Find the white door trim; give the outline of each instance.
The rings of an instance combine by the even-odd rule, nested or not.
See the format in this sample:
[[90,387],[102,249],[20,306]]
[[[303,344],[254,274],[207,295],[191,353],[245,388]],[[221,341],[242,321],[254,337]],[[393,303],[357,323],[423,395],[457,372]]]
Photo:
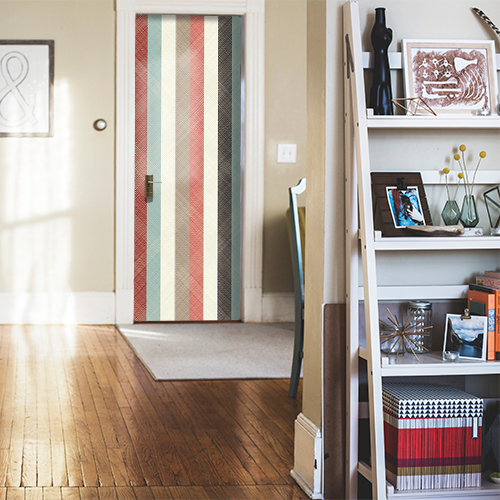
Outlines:
[[116,324],[133,324],[134,296],[134,163],[135,78],[135,13],[152,14],[184,14],[239,15],[244,17],[244,59],[245,103],[242,230],[242,321],[262,321],[262,269],[264,181],[264,18],[265,0],[117,0],[116,127],[116,231],[115,252]]

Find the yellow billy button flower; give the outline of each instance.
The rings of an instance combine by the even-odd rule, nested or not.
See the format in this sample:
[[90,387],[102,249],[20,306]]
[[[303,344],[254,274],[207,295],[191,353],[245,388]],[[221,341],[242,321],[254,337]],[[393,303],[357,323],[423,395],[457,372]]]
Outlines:
[[458,161],[461,158],[459,154],[458,153],[454,155],[454,159]]
[[446,167],[443,169],[443,173],[445,174],[449,174],[450,173],[450,169]]
[[464,152],[466,150],[466,146],[462,144],[459,148],[461,152]]
[[486,153],[485,151],[481,151],[479,154],[480,158],[484,158],[486,157]]
[[463,179],[464,178],[464,174],[461,172],[460,172],[457,174],[459,179]]

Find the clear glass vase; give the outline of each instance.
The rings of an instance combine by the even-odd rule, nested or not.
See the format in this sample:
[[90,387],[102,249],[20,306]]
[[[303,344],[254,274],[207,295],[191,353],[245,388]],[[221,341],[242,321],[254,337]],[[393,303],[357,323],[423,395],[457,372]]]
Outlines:
[[445,204],[443,209],[441,213],[441,216],[446,225],[456,225],[460,218],[461,212],[458,203],[454,200],[448,200]]
[[474,227],[478,224],[479,220],[474,195],[465,195],[464,198],[460,218],[460,220],[464,227]]

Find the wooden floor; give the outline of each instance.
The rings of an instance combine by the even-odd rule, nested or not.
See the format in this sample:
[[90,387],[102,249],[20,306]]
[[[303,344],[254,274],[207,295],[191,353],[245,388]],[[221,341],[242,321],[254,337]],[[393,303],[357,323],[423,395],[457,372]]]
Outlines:
[[97,499],[138,500],[187,499],[300,499],[307,498],[290,477],[289,472],[293,465],[293,423],[301,408],[301,388],[297,400],[287,398],[287,380],[155,382],[116,329],[108,326],[0,326],[0,500]]

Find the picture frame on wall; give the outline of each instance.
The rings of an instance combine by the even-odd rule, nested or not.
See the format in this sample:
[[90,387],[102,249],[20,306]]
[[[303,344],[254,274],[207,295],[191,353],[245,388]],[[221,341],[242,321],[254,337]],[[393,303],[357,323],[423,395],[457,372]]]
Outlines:
[[482,360],[486,360],[487,348],[487,324],[488,318],[485,316],[465,316],[458,314],[446,314],[446,321],[443,347],[443,351],[459,352],[460,358]]
[[372,172],[371,177],[375,214],[375,228],[382,231],[383,236],[405,236],[409,234],[407,230],[411,226],[423,226],[432,224],[430,212],[420,172]]
[[0,137],[48,137],[53,136],[53,94],[54,72],[54,40],[0,40]]
[[468,40],[413,40],[405,39],[402,41],[405,96],[409,98],[421,98],[437,114],[444,114],[471,115],[483,110],[495,110],[497,103],[498,87],[496,69],[495,42],[486,40],[482,41]]

